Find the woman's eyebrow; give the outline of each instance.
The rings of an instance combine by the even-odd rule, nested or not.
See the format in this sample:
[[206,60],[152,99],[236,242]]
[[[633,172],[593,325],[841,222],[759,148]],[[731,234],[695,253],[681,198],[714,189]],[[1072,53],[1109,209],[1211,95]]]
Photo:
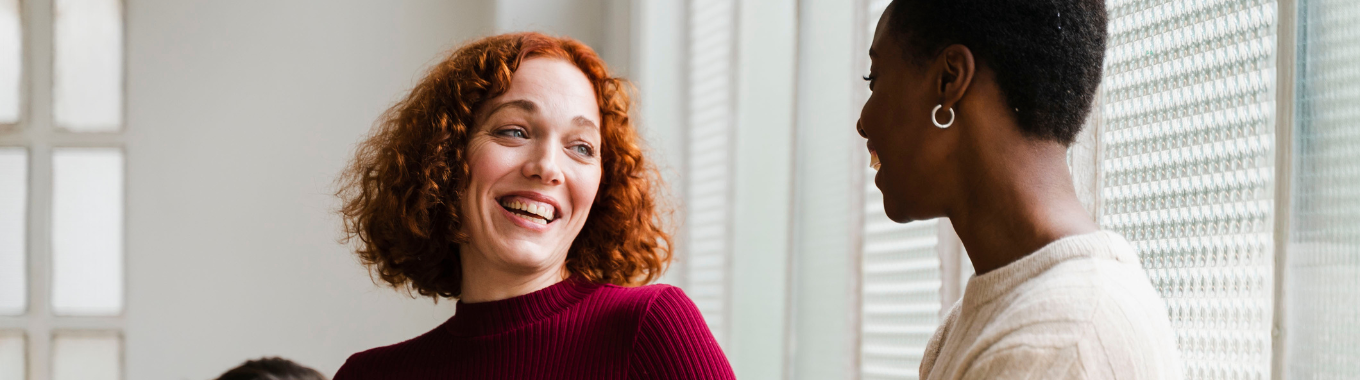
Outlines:
[[596,123],[589,119],[584,116],[576,116],[572,121],[574,125],[586,127],[590,127],[594,128],[598,130],[599,128]]
[[494,114],[504,108],[510,107],[511,108],[517,108],[530,113],[536,113],[538,108],[534,102],[528,100],[520,99],[518,100],[512,100],[497,105],[488,112],[487,115]]

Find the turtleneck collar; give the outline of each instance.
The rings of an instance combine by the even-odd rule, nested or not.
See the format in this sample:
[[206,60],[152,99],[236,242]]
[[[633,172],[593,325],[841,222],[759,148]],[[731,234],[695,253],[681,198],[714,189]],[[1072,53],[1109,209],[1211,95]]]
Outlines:
[[592,283],[579,276],[573,276],[543,289],[527,294],[502,300],[484,302],[468,303],[460,301],[456,304],[455,314],[446,325],[451,333],[458,336],[479,336],[490,335],[512,330],[546,319],[578,303],[599,288],[600,284]]

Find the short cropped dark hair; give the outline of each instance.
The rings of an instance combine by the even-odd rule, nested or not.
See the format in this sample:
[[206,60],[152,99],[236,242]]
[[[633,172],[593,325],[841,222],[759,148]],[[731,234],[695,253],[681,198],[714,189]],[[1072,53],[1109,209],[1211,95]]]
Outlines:
[[217,378],[217,380],[327,380],[325,376],[313,369],[298,364],[289,360],[277,357],[267,357],[248,361],[228,371]]
[[932,58],[949,45],[958,44],[968,47],[978,61],[994,70],[997,84],[1017,116],[1019,125],[1026,136],[1069,144],[1075,139],[1090,111],[1101,76],[1107,36],[1107,16],[1104,0],[894,0],[889,7],[888,31],[902,46],[909,62],[920,62]]

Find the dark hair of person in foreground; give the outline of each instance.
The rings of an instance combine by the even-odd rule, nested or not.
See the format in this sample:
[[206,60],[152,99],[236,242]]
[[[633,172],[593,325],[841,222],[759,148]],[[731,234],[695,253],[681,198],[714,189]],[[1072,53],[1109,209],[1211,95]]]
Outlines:
[[277,357],[267,357],[259,359],[250,360],[222,374],[215,380],[326,380],[328,379],[316,370],[298,364],[290,360]]

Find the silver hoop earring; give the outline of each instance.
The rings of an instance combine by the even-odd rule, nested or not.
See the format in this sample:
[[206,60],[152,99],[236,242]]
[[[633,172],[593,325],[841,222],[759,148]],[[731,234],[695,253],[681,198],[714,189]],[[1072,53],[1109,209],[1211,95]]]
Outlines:
[[931,114],[932,123],[937,127],[943,129],[950,127],[953,123],[955,119],[955,115],[952,107],[948,109],[950,116],[949,121],[942,124],[936,120],[935,114],[943,107],[941,104],[932,109],[932,116]]

